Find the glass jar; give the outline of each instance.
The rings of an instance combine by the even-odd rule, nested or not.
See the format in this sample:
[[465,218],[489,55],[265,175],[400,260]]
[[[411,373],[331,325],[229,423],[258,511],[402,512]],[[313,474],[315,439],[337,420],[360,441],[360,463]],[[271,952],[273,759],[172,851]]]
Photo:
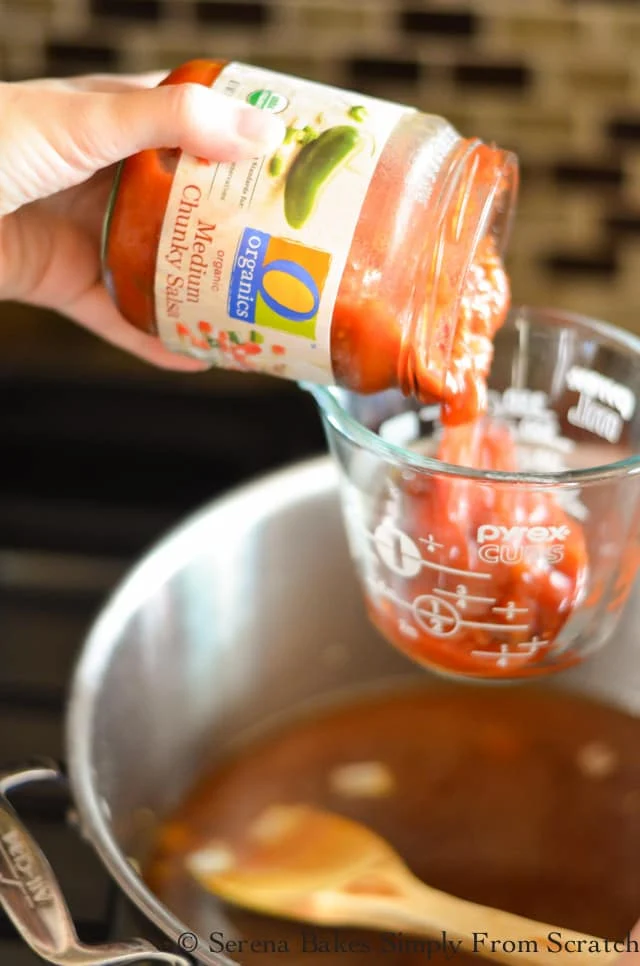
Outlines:
[[467,421],[485,407],[485,381],[491,360],[493,334],[505,319],[511,295],[501,260],[517,193],[518,169],[515,155],[459,135],[446,120],[387,102],[242,65],[202,60],[183,65],[168,76],[164,83],[198,83],[280,115],[287,125],[283,143],[271,156],[234,164],[201,161],[174,150],[147,150],[125,161],[119,169],[105,225],[103,260],[106,281],[123,316],[142,331],[158,335],[169,348],[209,360],[215,365],[340,386],[363,395],[397,387],[425,402],[441,401],[443,418],[450,423]]

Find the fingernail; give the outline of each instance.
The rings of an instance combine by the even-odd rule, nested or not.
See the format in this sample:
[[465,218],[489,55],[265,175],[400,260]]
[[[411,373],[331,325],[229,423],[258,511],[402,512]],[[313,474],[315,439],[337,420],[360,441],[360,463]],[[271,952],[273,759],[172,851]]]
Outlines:
[[270,113],[257,108],[249,107],[244,107],[237,113],[236,132],[241,138],[252,142],[266,150],[274,148],[283,141],[285,134],[285,126],[282,120]]

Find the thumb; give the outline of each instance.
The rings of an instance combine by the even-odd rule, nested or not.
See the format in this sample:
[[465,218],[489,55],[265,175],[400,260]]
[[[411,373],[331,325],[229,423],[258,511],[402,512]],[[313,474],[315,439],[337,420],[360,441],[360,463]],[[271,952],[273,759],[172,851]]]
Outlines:
[[151,148],[181,148],[190,154],[214,160],[231,161],[264,153],[275,148],[284,138],[285,131],[283,122],[271,114],[218,93],[199,84],[179,84],[126,92],[86,95],[86,108],[83,114],[73,122],[72,135],[81,154],[93,165],[103,167],[139,151]]
[[284,123],[269,113],[222,95],[204,86],[192,84],[166,85],[151,89],[96,91],[0,84],[0,112],[3,116],[0,159],[0,217],[28,203],[46,197],[83,182],[95,172],[141,150],[152,148],[180,148],[191,154],[213,160],[232,161],[267,153],[284,139]]

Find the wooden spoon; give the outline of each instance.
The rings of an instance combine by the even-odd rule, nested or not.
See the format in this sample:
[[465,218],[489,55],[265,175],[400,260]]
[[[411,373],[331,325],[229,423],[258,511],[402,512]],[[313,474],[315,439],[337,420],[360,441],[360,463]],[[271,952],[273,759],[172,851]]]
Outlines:
[[[619,954],[605,940],[531,920],[456,898],[426,885],[416,879],[387,842],[359,823],[304,805],[277,805],[266,810],[247,830],[245,837],[238,843],[215,842],[188,857],[189,872],[203,887],[229,902],[263,914],[331,927],[357,927],[386,932],[402,931],[440,941],[452,941],[458,951],[471,952],[497,961],[535,964],[539,966],[569,966],[614,960]],[[429,949],[437,952],[435,942]]]

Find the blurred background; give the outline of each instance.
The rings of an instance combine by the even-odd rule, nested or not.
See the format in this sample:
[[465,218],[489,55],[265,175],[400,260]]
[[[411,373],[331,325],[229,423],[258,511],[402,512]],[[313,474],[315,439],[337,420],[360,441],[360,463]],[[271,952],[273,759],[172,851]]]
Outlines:
[[132,71],[171,67],[192,56],[213,56],[244,61],[405,102],[447,117],[467,136],[476,135],[519,152],[523,166],[523,191],[510,261],[516,295],[522,301],[554,304],[609,318],[622,325],[637,329],[640,287],[640,4],[631,0],[353,0],[59,0],[4,0],[0,70],[6,79],[90,71]]
[[[620,0],[215,0],[0,0],[0,77],[10,81],[46,75],[169,68],[197,56],[235,59],[401,101],[447,116],[465,136],[478,136],[520,153],[523,191],[508,260],[516,301],[591,313],[640,333],[640,3]],[[290,384],[217,371],[186,377],[158,372],[113,350],[61,318],[5,302],[0,315],[0,761],[63,753],[62,718],[69,675],[88,625],[113,584],[148,545],[199,504],[256,474],[325,449],[319,421],[310,399]],[[62,827],[67,803],[55,796],[27,796],[22,809],[59,869],[84,941],[99,942],[118,932],[115,893],[92,856]],[[8,921],[0,916],[0,960],[23,966],[37,963],[17,942]]]
[[[640,4],[626,0],[303,0],[0,0],[0,75],[9,80],[49,75],[169,68],[197,55],[235,59],[401,101],[447,117],[467,136],[477,136],[518,152],[522,161],[522,196],[508,259],[516,301],[559,306],[605,318],[640,332]],[[46,504],[32,539],[41,545],[49,528],[90,544],[100,527],[91,512],[96,504],[129,512],[131,533],[107,525],[104,539],[114,552],[134,552],[185,511],[247,475],[324,448],[319,425],[309,401],[291,385],[216,372],[189,378],[160,374],[107,347],[65,321],[39,311],[4,304],[0,332],[1,449],[4,467],[2,487],[10,500],[0,502],[0,524],[24,534],[24,496],[35,491]],[[88,520],[80,524],[79,505],[85,506]],[[70,521],[58,511],[70,502]]]
[[[625,0],[348,0],[0,0],[0,75],[8,80],[89,72],[167,69],[191,57],[210,56],[239,60],[408,103],[449,118],[465,136],[477,136],[518,152],[522,163],[522,192],[508,260],[515,301],[558,306],[595,315],[640,333],[640,4]],[[324,442],[312,403],[291,384],[216,371],[189,377],[160,373],[108,347],[65,320],[42,311],[6,304],[0,306],[0,450],[3,468],[0,484],[0,530],[5,541],[35,548],[100,553],[130,558],[190,509],[237,482],[269,468],[323,450]]]
[[[0,0],[0,77],[9,80],[90,72],[166,70],[191,57],[210,56],[239,60],[408,103],[450,119],[464,136],[477,136],[518,152],[522,163],[521,199],[508,259],[515,301],[553,305],[598,316],[640,333],[640,3],[621,0],[277,0]],[[0,455],[0,533],[4,545],[130,560],[189,510],[240,481],[278,465],[325,450],[319,420],[309,399],[290,383],[217,371],[186,377],[159,372],[112,349],[65,320],[42,311],[0,304]]]

